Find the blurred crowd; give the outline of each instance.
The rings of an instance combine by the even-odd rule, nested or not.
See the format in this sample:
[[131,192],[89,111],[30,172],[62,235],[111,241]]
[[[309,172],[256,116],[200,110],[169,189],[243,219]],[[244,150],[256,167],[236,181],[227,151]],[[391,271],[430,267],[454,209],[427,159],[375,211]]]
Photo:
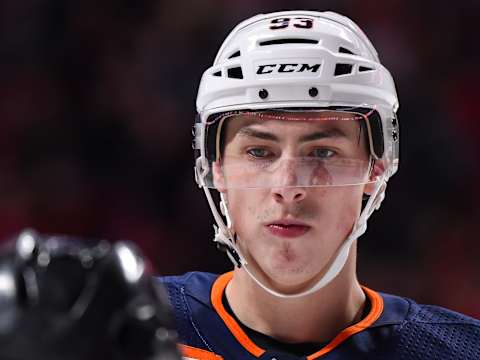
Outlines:
[[320,1],[252,0],[219,1],[87,0],[1,0],[0,8],[0,238],[8,238],[27,226],[48,233],[63,233],[86,237],[133,240],[145,251],[160,273],[169,274],[195,270],[222,272],[231,268],[226,257],[217,251],[211,241],[213,221],[205,200],[193,180],[193,156],[191,148],[191,128],[195,115],[195,96],[201,74],[211,63],[223,39],[237,22],[257,13],[299,8],[337,11],[354,19],[364,30],[377,48],[382,61],[395,77],[400,100],[401,152],[399,173],[391,179],[382,210],[371,217],[368,231],[359,242],[359,272],[361,281],[372,288],[413,297],[416,301],[440,304],[480,318],[480,238],[478,227],[480,216],[480,122],[476,114],[480,91],[480,52],[477,40],[480,4],[473,0],[450,2],[402,0],[384,1],[324,0]]

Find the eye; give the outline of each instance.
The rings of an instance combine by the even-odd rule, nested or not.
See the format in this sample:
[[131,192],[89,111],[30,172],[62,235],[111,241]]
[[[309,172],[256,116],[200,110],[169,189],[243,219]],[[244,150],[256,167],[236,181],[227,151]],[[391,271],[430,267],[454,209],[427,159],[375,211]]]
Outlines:
[[333,157],[336,153],[332,150],[324,148],[315,148],[310,154],[310,156],[317,158],[323,159],[327,159]]
[[247,150],[247,154],[255,158],[266,158],[272,155],[272,153],[266,149],[262,148],[252,148]]

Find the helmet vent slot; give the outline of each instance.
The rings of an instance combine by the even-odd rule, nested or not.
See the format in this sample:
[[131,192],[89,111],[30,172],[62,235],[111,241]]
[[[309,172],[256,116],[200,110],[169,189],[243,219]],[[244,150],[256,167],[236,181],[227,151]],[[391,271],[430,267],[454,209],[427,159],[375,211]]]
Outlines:
[[338,51],[339,53],[343,53],[347,54],[356,55],[353,52],[348,49],[344,47],[339,47]]
[[352,64],[338,63],[335,68],[334,76],[338,76],[342,75],[351,74],[352,72],[353,65]]
[[366,72],[375,70],[376,69],[364,66],[359,66],[359,72]]
[[318,44],[319,42],[318,40],[302,38],[284,38],[282,39],[278,39],[263,41],[258,44],[261,46],[277,45],[282,44]]
[[233,59],[231,58],[239,57],[241,54],[240,50],[238,50],[236,51],[229,56],[228,59]]
[[220,71],[216,71],[218,72],[214,72],[212,75],[217,77],[221,77],[222,76],[222,72]]
[[227,71],[227,75],[229,78],[242,79],[243,79],[243,75],[242,68],[240,67],[232,67],[234,68],[229,68]]

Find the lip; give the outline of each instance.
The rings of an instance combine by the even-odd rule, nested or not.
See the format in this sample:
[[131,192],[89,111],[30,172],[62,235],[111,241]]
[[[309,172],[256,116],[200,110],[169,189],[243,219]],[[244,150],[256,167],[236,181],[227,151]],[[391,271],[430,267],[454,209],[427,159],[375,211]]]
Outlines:
[[303,235],[308,232],[312,227],[300,221],[288,219],[280,219],[282,220],[277,220],[269,223],[265,225],[270,233],[276,236],[287,238],[292,238],[299,237]]

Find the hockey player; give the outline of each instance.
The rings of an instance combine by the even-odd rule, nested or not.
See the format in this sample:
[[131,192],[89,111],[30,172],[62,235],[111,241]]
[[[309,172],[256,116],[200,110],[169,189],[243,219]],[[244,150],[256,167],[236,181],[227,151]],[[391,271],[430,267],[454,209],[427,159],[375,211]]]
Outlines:
[[396,114],[399,105],[393,80],[389,72],[380,62],[376,50],[361,29],[348,18],[332,12],[287,11],[255,16],[239,24],[224,41],[211,67],[203,75],[197,97],[198,120],[195,126],[196,180],[205,193],[216,223],[214,240],[233,262],[235,270],[219,276],[200,272],[163,278],[176,314],[176,323],[184,356],[189,359],[276,359],[480,359],[480,321],[434,306],[419,305],[409,299],[381,293],[359,284],[356,275],[356,248],[358,239],[365,231],[368,218],[381,205],[389,178],[397,171],[399,132]]
[[[221,275],[196,272],[155,281],[137,250],[127,243],[82,242],[60,237],[44,237],[32,232],[23,233],[10,248],[0,250],[0,359],[47,360],[113,359],[178,360],[177,344],[187,360],[402,359],[480,360],[480,321],[436,306],[420,305],[409,299],[377,292],[359,284],[356,275],[356,247],[370,214],[382,204],[388,179],[397,171],[399,134],[397,117],[398,101],[393,80],[366,36],[351,20],[332,12],[288,11],[257,16],[240,23],[225,40],[211,68],[207,69],[202,78],[197,99],[198,121],[195,125],[196,180],[205,193],[216,222],[214,240],[233,262],[234,271]],[[166,298],[158,283],[165,284],[174,311],[177,334],[171,323]]]

